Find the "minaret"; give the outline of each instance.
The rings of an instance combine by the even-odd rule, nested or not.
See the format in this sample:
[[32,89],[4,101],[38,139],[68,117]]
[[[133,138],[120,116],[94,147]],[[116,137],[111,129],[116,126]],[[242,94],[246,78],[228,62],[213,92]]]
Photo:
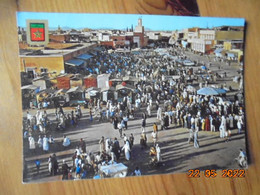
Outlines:
[[142,19],[140,17],[138,20],[138,26],[142,26]]
[[138,20],[138,24],[135,28],[135,31],[134,32],[140,33],[144,33],[144,27],[142,25],[142,18],[139,18]]

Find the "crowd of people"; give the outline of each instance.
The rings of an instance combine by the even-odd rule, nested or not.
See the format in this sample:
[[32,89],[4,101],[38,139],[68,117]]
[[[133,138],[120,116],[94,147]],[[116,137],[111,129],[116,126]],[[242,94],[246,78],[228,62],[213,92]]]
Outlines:
[[[225,139],[225,141],[230,141],[235,128],[239,135],[245,127],[244,108],[244,102],[234,93],[219,95],[206,95],[198,94],[196,90],[213,85],[231,92],[240,89],[234,89],[224,81],[228,76],[224,69],[222,77],[220,74],[220,69],[214,72],[212,64],[216,62],[202,63],[208,68],[202,69],[199,67],[188,67],[180,66],[177,59],[187,59],[184,50],[176,47],[176,48],[165,49],[168,55],[160,55],[150,51],[140,52],[138,55],[134,54],[118,54],[110,55],[107,51],[103,51],[97,56],[91,59],[88,71],[92,74],[95,70],[97,74],[106,73],[110,73],[112,78],[119,78],[123,76],[130,76],[134,77],[138,80],[133,86],[134,90],[128,93],[123,97],[122,101],[112,100],[108,100],[105,104],[99,99],[95,99],[93,104],[88,106],[87,120],[92,123],[99,117],[98,121],[110,122],[113,128],[118,130],[119,136],[113,138],[102,136],[99,142],[99,150],[87,153],[85,140],[81,139],[72,157],[72,165],[70,168],[64,159],[61,167],[63,179],[76,178],[87,178],[88,173],[93,173],[93,175],[102,175],[99,168],[102,166],[120,162],[123,155],[126,161],[131,161],[136,138],[131,132],[127,137],[125,132],[128,128],[128,121],[141,119],[140,126],[140,135],[138,144],[144,150],[150,145],[150,152],[151,160],[157,164],[162,161],[160,144],[158,132],[167,130],[170,127],[187,129],[189,133],[187,138],[189,145],[192,141],[195,148],[200,148],[199,139],[199,132],[203,131],[214,132],[219,132],[219,137]],[[46,134],[50,134],[53,121],[49,119],[48,115],[46,110],[38,110],[34,116],[27,112],[26,122],[24,134],[24,138],[28,138],[30,151],[35,151],[36,145],[45,152],[49,152],[50,145],[56,143],[51,135],[47,136]],[[77,126],[83,114],[79,105],[70,112],[66,114],[61,106],[57,106],[55,111],[56,121],[55,129],[63,133],[65,129],[78,127]],[[54,154],[49,157],[49,170],[52,175],[57,174],[58,167],[57,156]],[[153,122],[151,135],[152,143],[148,144],[147,135],[147,126],[146,121],[148,117],[152,117],[155,112],[156,117]],[[71,144],[70,139],[65,135],[62,140],[62,144],[64,149],[68,148]],[[141,175],[140,167],[136,167],[132,175]],[[38,141],[35,141],[35,135],[39,134]],[[123,144],[121,147],[118,141],[123,140]]]

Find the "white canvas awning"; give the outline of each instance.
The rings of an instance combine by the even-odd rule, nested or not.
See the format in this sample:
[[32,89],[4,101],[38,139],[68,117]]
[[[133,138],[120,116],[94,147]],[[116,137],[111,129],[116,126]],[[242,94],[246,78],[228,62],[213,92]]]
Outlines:
[[34,85],[25,85],[27,86],[22,86],[21,88],[22,90],[26,89],[33,90],[37,89],[38,87]]
[[130,85],[125,85],[125,86],[121,84],[116,86],[116,90],[120,90],[127,89],[133,91],[136,89],[132,86]]
[[121,163],[113,163],[115,164],[101,166],[100,169],[104,174],[105,172],[105,175],[112,177],[126,177],[128,168],[123,164]]
[[73,93],[78,92],[82,92],[82,88],[81,90],[80,87],[72,87],[74,88],[70,88],[66,93]]

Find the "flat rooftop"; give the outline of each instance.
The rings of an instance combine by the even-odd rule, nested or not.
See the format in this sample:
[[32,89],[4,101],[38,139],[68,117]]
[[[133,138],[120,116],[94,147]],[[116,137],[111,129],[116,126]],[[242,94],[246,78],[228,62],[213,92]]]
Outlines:
[[63,56],[72,52],[86,48],[96,45],[96,43],[73,43],[53,43],[49,44],[45,47],[28,47],[25,49],[24,49],[20,47],[19,56],[22,57],[52,57]]

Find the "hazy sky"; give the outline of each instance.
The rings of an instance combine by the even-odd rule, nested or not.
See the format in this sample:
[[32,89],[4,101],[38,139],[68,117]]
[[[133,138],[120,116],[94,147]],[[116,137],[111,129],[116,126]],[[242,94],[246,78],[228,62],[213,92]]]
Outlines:
[[194,27],[209,28],[217,26],[225,25],[232,26],[244,26],[245,20],[241,18],[223,18],[201,17],[166,16],[158,15],[152,15],[112,14],[91,14],[51,13],[22,12],[17,12],[17,25],[22,27],[26,27],[26,19],[43,19],[48,20],[49,26],[50,28],[65,27],[76,28],[76,29],[80,28],[103,29],[101,28],[118,29],[123,29],[130,28],[132,24],[134,28],[137,24],[138,18],[142,17],[144,27],[153,30],[178,30],[186,28]]

